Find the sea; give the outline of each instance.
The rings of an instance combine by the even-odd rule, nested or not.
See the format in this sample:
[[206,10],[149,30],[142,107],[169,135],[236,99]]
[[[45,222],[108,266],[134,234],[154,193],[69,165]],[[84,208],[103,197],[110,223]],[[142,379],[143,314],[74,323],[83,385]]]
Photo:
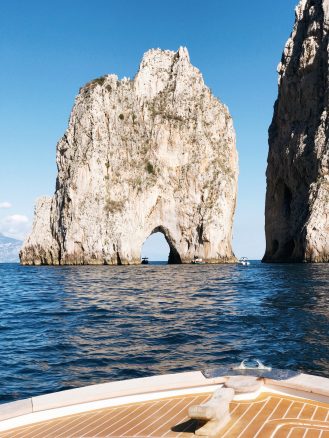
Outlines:
[[117,380],[218,367],[237,364],[244,359],[256,358],[269,366],[301,371],[329,377],[329,264],[264,264],[253,260],[250,266],[228,265],[167,265],[163,263],[135,266],[26,267],[15,264],[0,264],[0,403],[67,389]]

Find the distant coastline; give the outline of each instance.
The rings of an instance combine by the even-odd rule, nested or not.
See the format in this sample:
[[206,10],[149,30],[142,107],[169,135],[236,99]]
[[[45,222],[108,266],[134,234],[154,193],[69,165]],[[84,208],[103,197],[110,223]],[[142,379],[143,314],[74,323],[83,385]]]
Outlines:
[[20,240],[15,239],[4,235],[0,233],[0,263],[19,263],[19,252],[22,246],[23,242]]

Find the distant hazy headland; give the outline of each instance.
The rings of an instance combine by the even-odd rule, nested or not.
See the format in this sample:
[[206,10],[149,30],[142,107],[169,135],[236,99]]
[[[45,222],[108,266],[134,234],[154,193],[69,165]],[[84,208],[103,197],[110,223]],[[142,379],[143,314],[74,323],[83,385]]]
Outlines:
[[22,241],[7,237],[0,233],[0,263],[15,263],[19,262],[19,252],[21,248],[23,242]]

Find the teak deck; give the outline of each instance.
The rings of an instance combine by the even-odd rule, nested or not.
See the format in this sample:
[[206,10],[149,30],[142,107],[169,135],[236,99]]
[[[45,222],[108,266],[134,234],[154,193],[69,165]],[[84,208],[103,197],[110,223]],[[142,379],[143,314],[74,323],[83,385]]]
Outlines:
[[[188,406],[205,402],[210,397],[209,393],[164,399],[99,410],[77,415],[67,416],[60,419],[48,421],[0,433],[0,438],[46,438],[116,437],[142,438],[151,437],[192,437],[196,429],[202,425],[195,421],[189,420],[187,416]],[[329,405],[314,401],[267,393],[263,393],[254,401],[233,401],[230,405],[232,419],[219,436],[225,438],[329,438]]]

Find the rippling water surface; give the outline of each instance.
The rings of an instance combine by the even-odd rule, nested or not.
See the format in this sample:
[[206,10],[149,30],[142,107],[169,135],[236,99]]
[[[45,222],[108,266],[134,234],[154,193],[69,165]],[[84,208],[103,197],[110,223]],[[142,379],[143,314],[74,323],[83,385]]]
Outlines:
[[0,403],[34,395],[113,380],[154,375],[160,373],[195,370],[238,362],[246,357],[256,357],[273,366],[304,370],[329,377],[329,265],[268,265],[255,262],[249,267],[230,265],[177,266],[155,265],[132,267],[23,267],[13,264],[0,264],[0,306],[1,310],[0,329]]

